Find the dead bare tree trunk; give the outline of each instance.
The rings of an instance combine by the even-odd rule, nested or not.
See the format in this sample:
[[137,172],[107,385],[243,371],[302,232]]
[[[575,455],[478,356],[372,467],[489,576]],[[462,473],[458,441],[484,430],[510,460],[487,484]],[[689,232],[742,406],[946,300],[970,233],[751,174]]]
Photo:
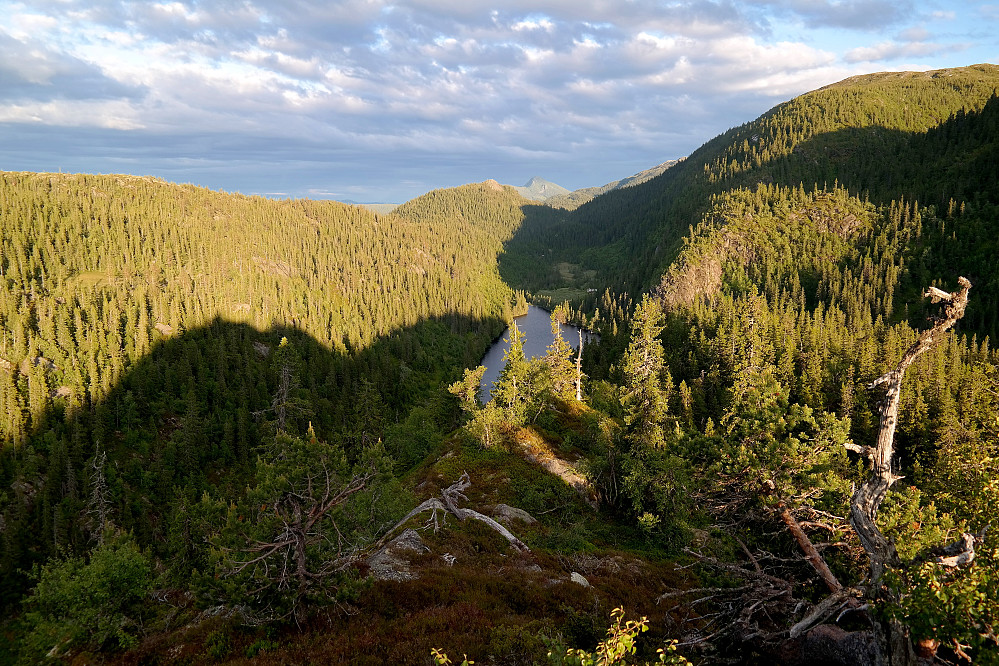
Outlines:
[[469,475],[466,471],[456,482],[441,492],[441,499],[433,498],[424,501],[410,512],[394,526],[375,544],[376,548],[382,546],[387,540],[389,536],[415,516],[426,511],[433,511],[435,516],[431,519],[436,526],[436,510],[452,514],[461,521],[470,518],[481,521],[505,538],[514,549],[522,553],[530,552],[529,547],[497,521],[474,510],[458,506],[458,500],[468,500],[463,493],[471,484]]
[[950,329],[964,314],[971,282],[961,276],[958,281],[961,287],[960,291],[949,294],[931,287],[924,295],[931,297],[934,303],[943,301],[944,315],[932,318],[934,326],[922,333],[917,341],[911,345],[895,368],[878,378],[870,387],[885,386],[886,395],[880,406],[880,427],[875,447],[850,447],[870,459],[871,475],[868,480],[856,489],[851,500],[851,522],[870,558],[870,581],[872,590],[879,588],[885,567],[900,564],[894,545],[881,533],[875,522],[879,507],[891,486],[902,477],[892,472],[892,461],[894,454],[894,439],[904,373],[917,357],[929,350],[944,332]]
[[[886,393],[880,408],[880,426],[875,447],[851,445],[850,449],[862,454],[870,461],[871,475],[854,493],[851,500],[851,523],[870,558],[870,575],[868,596],[873,597],[880,591],[882,578],[887,568],[902,565],[894,544],[885,537],[876,524],[878,510],[890,487],[902,477],[893,472],[894,440],[904,373],[917,357],[929,350],[964,314],[971,282],[962,276],[958,280],[961,290],[950,293],[931,287],[925,293],[934,303],[943,302],[943,316],[932,317],[933,326],[922,333],[917,341],[910,346],[896,366],[876,380],[870,387],[884,386]],[[887,626],[887,644],[890,663],[895,664],[912,664],[918,661],[905,627],[895,621]],[[973,558],[974,538],[961,540],[973,550],[965,562]]]
[[582,376],[581,361],[582,357],[584,341],[582,328],[578,330],[579,336],[579,345],[576,363],[576,378],[575,382],[576,400],[582,402],[582,390],[581,392]]
[[[231,561],[227,575],[236,576],[247,570],[254,571],[262,590],[268,587],[278,590],[296,590],[289,613],[275,617],[293,617],[298,624],[305,619],[307,593],[318,582],[344,570],[353,560],[353,554],[341,555],[325,562],[311,562],[307,553],[310,546],[328,538],[322,525],[326,517],[356,494],[366,489],[376,473],[374,468],[359,472],[344,484],[338,485],[324,464],[323,477],[308,476],[276,499],[271,510],[281,521],[280,532],[268,540],[257,540],[240,550],[245,559]],[[320,566],[309,569],[310,564]],[[338,531],[334,522],[332,529]]]
[[105,473],[106,453],[98,446],[91,463],[91,474],[90,478],[91,492],[87,505],[87,519],[91,532],[91,537],[96,540],[98,545],[103,545],[105,532],[111,520],[111,499]]

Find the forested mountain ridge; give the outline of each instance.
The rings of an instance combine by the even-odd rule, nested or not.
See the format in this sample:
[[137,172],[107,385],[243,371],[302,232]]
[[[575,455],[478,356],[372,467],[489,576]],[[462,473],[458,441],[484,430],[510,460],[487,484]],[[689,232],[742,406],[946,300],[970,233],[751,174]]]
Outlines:
[[[834,594],[850,585],[901,623],[890,628],[843,623],[849,634],[826,644],[824,656],[836,663],[920,663],[912,645],[931,660],[943,643],[974,646],[976,662],[993,663],[998,644],[988,625],[999,609],[976,595],[994,596],[995,549],[981,531],[997,509],[994,460],[999,438],[994,422],[999,374],[993,349],[999,300],[995,255],[999,216],[996,199],[999,158],[999,68],[978,66],[954,71],[863,76],[803,96],[711,142],[686,161],[701,160],[701,171],[688,177],[685,191],[709,192],[685,233],[669,238],[670,217],[633,232],[651,242],[678,243],[653,292],[634,317],[629,352],[652,331],[661,330],[664,366],[657,400],[669,405],[651,421],[640,411],[630,454],[639,460],[632,499],[661,528],[675,516],[697,513],[684,497],[694,496],[712,517],[709,523],[747,555],[723,560],[779,575],[781,564],[764,565],[776,544],[753,546],[766,530],[788,528],[820,574],[823,559],[837,572],[820,585]],[[859,531],[857,489],[866,482],[858,470],[874,464],[871,452],[890,426],[894,454],[884,497],[873,504],[880,529],[892,535],[890,583],[865,577],[860,550],[847,546]],[[915,348],[916,332],[943,320],[938,308],[920,297],[927,286],[956,292],[961,274],[975,285],[957,331],[926,351],[885,397],[878,388]],[[749,595],[736,594],[712,609],[727,615],[736,653],[765,652],[768,641],[781,642],[770,623],[781,604],[765,604],[760,597],[781,591],[760,589]],[[917,564],[926,561],[929,544],[957,526],[975,533],[981,557],[970,570]],[[794,522],[814,523],[821,515],[824,534],[847,537],[842,551],[811,555]],[[617,384],[634,391],[637,376],[626,364]],[[881,412],[893,394],[901,400],[897,418]],[[767,619],[746,620],[757,603],[770,606]],[[935,591],[947,589],[945,607],[933,610]],[[693,554],[707,562],[723,545]],[[682,210],[685,203],[666,199],[667,212]],[[718,635],[692,642],[720,646]],[[661,264],[637,265],[655,276]],[[846,450],[862,452],[859,460],[847,459]],[[751,588],[752,574],[736,575]]]
[[[592,276],[581,286],[636,291],[653,285],[678,254],[684,238],[708,210],[710,197],[731,189],[772,183],[789,187],[840,184],[859,197],[883,205],[902,198],[946,210],[952,200],[979,207],[994,206],[996,150],[996,103],[989,104],[999,86],[999,69],[994,64],[923,73],[890,73],[856,77],[807,94],[778,106],[756,120],[719,135],[655,179],[628,189],[609,192],[568,214],[539,218],[538,224],[526,224],[507,247],[510,279],[519,279],[535,290],[565,285],[565,272],[550,268],[560,262],[579,266],[572,274]],[[990,212],[968,216],[964,222],[973,228],[972,239],[986,238]],[[976,242],[958,234],[970,246]]]
[[[712,571],[728,570],[750,592],[726,593],[708,586],[664,596],[692,601],[699,593],[716,600],[703,606],[713,619],[687,643],[740,660],[774,659],[775,644],[790,650],[773,618],[791,610],[772,600],[789,592],[752,581],[755,571],[780,578],[790,573],[778,562],[807,545],[807,537],[796,537],[800,548],[771,538],[801,522],[825,531],[811,538],[845,538],[839,551],[807,556],[816,564],[826,559],[837,573],[822,584],[836,596],[848,585],[902,623],[883,633],[846,622],[847,633],[821,650],[830,663],[917,663],[915,655],[892,654],[882,639],[888,632],[924,642],[925,654],[938,654],[937,638],[975,647],[976,660],[991,664],[998,644],[989,626],[999,607],[974,600],[996,595],[994,541],[982,541],[982,530],[999,507],[994,490],[999,433],[994,423],[999,377],[991,342],[999,332],[999,271],[994,260],[999,229],[999,67],[983,65],[956,70],[863,76],[801,96],[713,140],[661,176],[626,192],[610,192],[565,215],[532,210],[500,259],[505,278],[543,293],[571,293],[571,289],[609,290],[592,302],[608,364],[589,367],[590,380],[605,379],[616,388],[624,426],[619,449],[604,458],[596,481],[664,542],[706,525],[720,541],[685,551]],[[848,459],[847,450],[869,452],[885,426],[878,386],[913,346],[919,330],[943,319],[921,295],[927,286],[956,290],[962,274],[975,285],[957,330],[924,354],[899,383],[899,422],[890,421],[898,477],[910,484],[887,493],[878,524],[899,544],[890,585],[864,579],[863,550],[854,546],[856,522],[839,517],[856,508],[850,488],[862,486],[864,459]],[[924,566],[929,543],[958,528],[976,534],[982,558],[968,571]],[[618,325],[629,299],[610,295],[614,289],[653,294]],[[930,610],[942,585],[952,590],[945,609]]]

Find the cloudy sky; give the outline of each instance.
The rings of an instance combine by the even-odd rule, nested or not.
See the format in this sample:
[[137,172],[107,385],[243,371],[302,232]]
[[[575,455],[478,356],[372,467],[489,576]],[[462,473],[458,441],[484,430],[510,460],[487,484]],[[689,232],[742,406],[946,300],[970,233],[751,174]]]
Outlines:
[[887,70],[923,70],[999,61],[999,0],[507,0],[503,2],[470,0],[0,0],[0,170],[144,174],[248,194],[345,199],[366,202],[401,202],[432,189],[492,178],[519,186],[536,174],[571,189],[603,184],[688,153],[718,133],[752,119],[790,97],[855,74]]

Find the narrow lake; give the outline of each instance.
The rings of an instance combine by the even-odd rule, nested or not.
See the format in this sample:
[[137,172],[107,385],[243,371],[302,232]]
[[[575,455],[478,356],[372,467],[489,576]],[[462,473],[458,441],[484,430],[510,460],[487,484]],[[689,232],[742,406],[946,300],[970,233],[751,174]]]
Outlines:
[[[550,312],[530,304],[527,314],[514,319],[521,332],[525,334],[524,349],[526,358],[543,357],[546,353],[547,347],[551,345],[554,339],[551,329]],[[480,363],[486,367],[478,398],[484,402],[489,401],[493,384],[503,367],[503,358],[510,346],[509,327],[503,334],[487,351]],[[578,348],[579,340],[579,327],[562,324],[561,335],[574,349]],[[597,336],[583,330],[584,344]]]

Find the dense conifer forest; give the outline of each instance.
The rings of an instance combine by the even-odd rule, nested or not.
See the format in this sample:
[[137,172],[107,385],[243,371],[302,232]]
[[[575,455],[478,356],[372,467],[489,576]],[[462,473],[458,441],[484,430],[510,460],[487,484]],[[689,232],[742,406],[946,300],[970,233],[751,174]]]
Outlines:
[[[574,210],[543,206],[493,182],[431,192],[384,216],[335,202],[275,201],[126,176],[0,173],[0,600],[6,619],[0,634],[0,661],[91,663],[445,663],[461,654],[478,663],[816,663],[999,663],[999,537],[989,529],[999,512],[999,279],[999,67],[982,65],[954,70],[862,76],[798,97],[714,139],[652,180],[603,194]],[[482,354],[529,299],[600,335],[579,354],[558,332],[545,358],[526,359],[517,328],[490,403],[477,400]]]

